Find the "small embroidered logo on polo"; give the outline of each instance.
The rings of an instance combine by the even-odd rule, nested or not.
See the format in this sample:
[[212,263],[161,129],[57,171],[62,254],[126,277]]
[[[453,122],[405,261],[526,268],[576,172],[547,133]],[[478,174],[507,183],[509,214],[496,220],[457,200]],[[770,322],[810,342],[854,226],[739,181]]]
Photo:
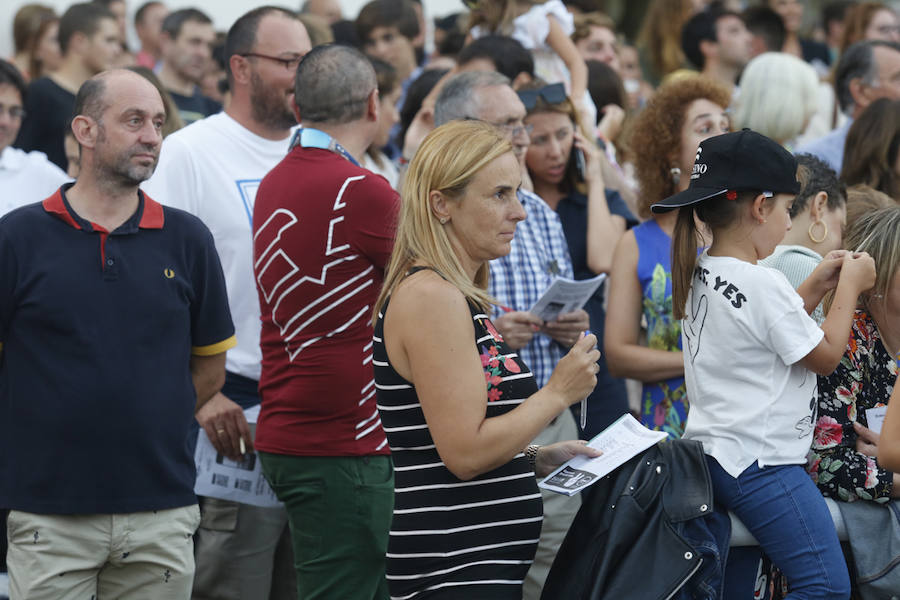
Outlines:
[[175,277],[175,273],[172,269],[168,268],[165,268],[163,272],[165,277],[169,279],[173,279]]

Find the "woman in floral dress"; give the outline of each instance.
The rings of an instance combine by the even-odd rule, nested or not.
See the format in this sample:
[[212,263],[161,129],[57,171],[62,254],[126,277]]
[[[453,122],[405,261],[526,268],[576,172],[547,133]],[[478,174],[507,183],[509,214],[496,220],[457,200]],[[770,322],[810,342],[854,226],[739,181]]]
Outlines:
[[832,375],[818,379],[818,410],[808,470],[824,495],[842,501],[868,500],[883,503],[894,497],[900,497],[898,474],[882,468],[878,463],[878,437],[873,428],[873,415],[888,402],[898,375],[897,359],[900,343],[900,206],[893,206],[875,211],[861,218],[851,226],[845,239],[845,248],[868,252],[875,259],[877,275],[876,286],[862,297],[855,314],[850,338],[843,359]]

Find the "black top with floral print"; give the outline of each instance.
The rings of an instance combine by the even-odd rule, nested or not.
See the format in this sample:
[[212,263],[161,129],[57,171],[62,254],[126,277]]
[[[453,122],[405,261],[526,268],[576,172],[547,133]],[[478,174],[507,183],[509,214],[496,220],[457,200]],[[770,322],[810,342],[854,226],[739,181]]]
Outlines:
[[885,405],[891,395],[898,371],[896,363],[883,345],[875,323],[864,310],[856,310],[847,347],[839,365],[831,375],[818,377],[818,412],[808,471],[824,495],[843,501],[862,499],[883,503],[889,500],[893,485],[893,473],[879,467],[875,459],[855,451],[857,435],[853,427],[854,420],[867,427],[866,410]]

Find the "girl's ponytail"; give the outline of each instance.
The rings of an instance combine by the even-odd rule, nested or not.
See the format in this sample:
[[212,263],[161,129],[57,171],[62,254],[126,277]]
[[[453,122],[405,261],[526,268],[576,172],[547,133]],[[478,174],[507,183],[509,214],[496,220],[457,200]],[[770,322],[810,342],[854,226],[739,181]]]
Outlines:
[[672,310],[675,319],[684,319],[686,314],[686,303],[692,280],[693,273],[696,263],[699,232],[696,227],[693,207],[689,206],[680,209],[674,230],[672,245],[671,270],[672,274]]

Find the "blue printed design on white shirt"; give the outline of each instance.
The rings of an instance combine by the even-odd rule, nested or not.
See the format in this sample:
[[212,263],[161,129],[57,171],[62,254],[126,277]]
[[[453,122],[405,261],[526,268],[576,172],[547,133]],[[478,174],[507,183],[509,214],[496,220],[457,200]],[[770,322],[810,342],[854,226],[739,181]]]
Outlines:
[[242,180],[236,180],[235,183],[237,185],[240,197],[252,230],[252,218],[256,195],[262,179],[244,179]]

